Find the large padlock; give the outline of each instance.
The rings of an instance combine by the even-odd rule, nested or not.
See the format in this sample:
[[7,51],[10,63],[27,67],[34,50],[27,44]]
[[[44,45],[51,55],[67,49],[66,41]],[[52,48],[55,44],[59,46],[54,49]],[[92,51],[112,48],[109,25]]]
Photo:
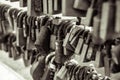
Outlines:
[[[48,53],[50,49],[50,37],[51,33],[49,27],[48,29],[48,25],[41,27],[41,30],[37,39],[35,43],[35,46],[39,49],[37,50],[43,49],[45,52],[45,54],[49,54]],[[49,22],[48,23],[49,25]]]

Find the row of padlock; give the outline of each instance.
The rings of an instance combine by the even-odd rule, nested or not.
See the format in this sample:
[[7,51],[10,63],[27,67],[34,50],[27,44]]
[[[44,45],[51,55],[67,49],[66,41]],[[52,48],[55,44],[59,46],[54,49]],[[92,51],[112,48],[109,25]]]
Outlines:
[[[55,51],[55,57],[54,61],[56,65],[57,69],[60,69],[64,62],[70,59],[75,54],[79,55],[79,62],[80,64],[84,62],[95,61],[97,65],[102,67],[105,66],[106,74],[107,75],[109,75],[110,71],[110,66],[111,58],[114,59],[115,63],[119,66],[119,57],[115,55],[116,56],[111,56],[113,55],[111,51],[113,45],[114,46],[119,48],[119,37],[118,39],[110,40],[101,45],[94,45],[92,41],[92,35],[91,31],[85,28],[81,28],[80,25],[75,25],[75,22],[71,20],[62,20],[61,18],[57,17],[56,18],[48,16],[42,17],[37,17],[29,16],[27,15],[27,11],[20,10],[4,4],[0,4],[0,12],[1,10],[0,17],[0,24],[1,44],[1,49],[9,52],[9,56],[15,59],[19,59],[22,55],[25,64],[26,66],[33,65],[33,69],[35,65],[35,68],[33,74],[35,77],[40,78],[40,74],[45,71],[46,74],[47,72],[47,71],[43,69],[46,65],[48,67],[44,62],[44,57],[46,57],[51,52]],[[48,74],[47,74],[43,77],[42,75],[42,80],[48,80],[48,77],[46,77],[50,74],[48,70]],[[119,50],[118,49],[116,50],[115,48],[114,52],[119,54]],[[43,61],[41,63],[41,57],[43,57]],[[42,67],[42,70],[43,71],[37,70]],[[50,65],[53,67],[55,65]]]
[[[36,70],[35,71],[35,67],[36,66],[32,67],[31,71],[32,77],[33,75],[34,80],[84,80],[82,79],[89,80],[112,80],[107,76],[103,76],[97,72],[93,64],[91,64],[88,66],[80,66],[76,60],[72,59],[69,59],[71,60],[65,62],[64,65],[62,65],[58,70],[58,67],[56,67],[56,63],[54,62],[55,56],[55,52],[53,52],[51,53],[44,58],[43,56],[39,59],[40,63],[36,63],[40,65],[41,64],[46,64],[46,66],[43,65],[42,65]],[[43,66],[46,68],[43,71]],[[42,71],[39,73],[37,70]],[[41,77],[36,77],[38,76],[43,76]]]
[[101,74],[97,73],[97,72],[93,64],[91,64],[87,66],[82,66],[77,63],[74,59],[71,59],[71,60],[65,63],[62,67],[55,75],[56,75],[56,79],[54,80],[91,80],[89,79],[94,80],[110,80],[110,78],[106,76],[103,77]]

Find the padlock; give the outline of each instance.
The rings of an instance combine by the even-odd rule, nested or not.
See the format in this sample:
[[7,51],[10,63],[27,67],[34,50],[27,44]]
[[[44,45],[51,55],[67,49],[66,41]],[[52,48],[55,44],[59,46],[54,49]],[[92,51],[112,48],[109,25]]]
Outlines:
[[[28,50],[33,50],[31,49],[35,48],[34,42],[31,40],[31,29],[33,17],[31,16],[29,17],[28,18],[29,27],[27,39],[26,48]],[[29,22],[29,20],[30,20],[30,21]]]
[[35,47],[35,46],[32,40],[31,39],[31,35],[30,37],[31,34],[30,29],[31,31],[31,26],[33,17],[31,16],[29,17],[27,17],[27,24],[30,24],[28,25],[29,29],[28,27],[28,33],[27,38],[26,45],[23,46],[26,47],[26,48],[23,55],[23,59],[25,66],[30,66],[31,65],[32,55],[32,51]]
[[38,18],[37,19],[37,20],[35,24],[36,24],[36,29],[35,27],[36,32],[36,36],[35,34],[36,37],[36,41],[39,35],[40,29],[42,23],[42,19]]
[[96,51],[94,49],[92,41],[92,37],[91,33],[88,33],[87,39],[86,40],[86,44],[90,45],[89,46],[89,47],[85,56],[85,58],[84,62],[88,62],[94,60],[96,55]]
[[26,13],[30,16],[40,16],[41,15],[43,11],[42,8],[43,8],[42,4],[42,0],[29,0],[31,1],[27,1],[28,13]]
[[36,56],[38,56],[39,52],[36,48],[33,48],[30,54],[31,54],[30,56],[30,60],[31,66],[36,60]]
[[56,35],[52,34],[50,38],[50,49],[55,50],[55,45],[56,39]]
[[[2,13],[0,13],[0,35],[2,35],[3,35],[3,29],[2,26],[3,28],[2,23]],[[3,42],[2,37],[3,36],[1,36],[0,43],[0,49],[2,50],[3,43],[1,42]],[[3,3],[2,5],[1,3],[0,10],[1,11]]]
[[112,58],[114,62],[114,63],[118,65],[120,63],[119,60],[119,51],[120,45],[117,45],[113,47],[112,50]]
[[62,2],[61,0],[54,0],[54,12],[56,13],[60,13],[61,12]]
[[100,36],[99,32],[100,34],[100,21],[101,23],[100,18],[99,16],[95,16],[93,22],[93,34],[92,32],[93,37],[92,40],[94,44],[102,44],[101,41]]
[[56,47],[55,52],[56,53],[55,58],[55,62],[60,65],[62,65],[64,63],[65,59],[64,53],[63,50],[64,52],[63,47],[63,43],[64,35],[63,31],[64,25],[68,22],[63,21],[60,25],[57,35],[57,39],[55,45],[56,43]]
[[48,54],[50,49],[50,37],[51,33],[49,28],[47,27],[50,25],[46,25],[50,23],[49,21],[48,21],[45,26],[41,27],[41,30],[39,34],[38,38],[35,43],[35,46],[39,49],[37,50],[43,49],[45,53],[42,54]]
[[51,80],[52,79],[53,80],[54,76],[54,74],[56,70],[54,62],[55,57],[53,57],[48,65],[46,66],[45,71],[42,77],[42,78],[39,79],[44,80]]
[[111,50],[113,42],[112,40],[108,40],[107,42],[106,40],[105,47],[103,50],[104,58],[103,56],[104,61],[105,73],[106,76],[110,76],[111,75],[110,72],[111,59],[112,57]]
[[103,55],[102,51],[103,47],[100,45],[96,45],[97,50],[95,60],[95,67],[99,67],[97,68],[102,67],[104,66],[103,58],[102,60],[103,57]]
[[48,14],[48,0],[43,0],[43,12],[44,14]]
[[8,42],[7,46],[8,46],[9,57],[13,57],[14,52],[13,54],[12,51],[13,53],[13,48],[12,43],[16,41],[16,35],[13,33],[9,33],[9,37],[7,38],[8,40],[7,44]]
[[77,80],[79,75],[78,75],[80,71],[81,67],[79,67],[75,74],[75,79]]
[[88,7],[89,9],[90,4],[88,0],[75,0],[74,3],[73,7],[76,9],[87,11]]
[[67,70],[66,66],[62,66],[60,70],[57,72],[55,76],[56,76],[56,80],[64,80],[67,74]]
[[[6,21],[6,16],[5,15],[7,11],[10,7],[11,6],[3,5],[1,8],[1,25],[2,31],[2,35],[5,35],[11,31],[8,26],[9,26],[8,23],[7,19]],[[8,49],[6,43],[2,43],[1,45],[2,49],[8,52]]]
[[102,40],[100,38],[100,31],[101,17],[101,13],[103,0],[98,0],[98,4],[99,4],[97,11],[97,15],[93,17],[93,26],[92,39],[93,44],[99,45],[102,44]]
[[91,4],[87,11],[86,18],[86,20],[85,25],[89,26],[93,26],[92,22],[93,24],[93,17],[95,14],[95,7],[97,0],[92,0]]
[[82,30],[80,35],[79,42],[78,40],[78,45],[77,45],[75,50],[75,54],[81,54],[82,49],[84,40],[82,39],[82,35],[81,34],[85,33],[84,32],[84,30]]
[[69,24],[68,27],[71,26],[72,27],[70,31],[71,32],[68,32],[66,36],[63,44],[64,50],[64,55],[69,56],[70,56],[74,53],[74,49],[71,45],[70,43],[70,39],[72,39],[74,34],[77,33],[74,31],[78,31],[76,30],[78,29],[74,30],[74,25],[73,24]]
[[2,26],[3,34],[7,34],[5,33],[10,32],[8,25],[8,21],[6,19],[6,15],[5,15],[7,11],[7,10],[11,7],[6,5],[4,6],[3,7],[1,11],[2,20],[2,24],[3,28]]
[[76,48],[77,44],[79,39],[78,39],[81,34],[81,31],[83,30],[78,30],[80,31],[75,33],[78,33],[73,35],[74,36],[70,43],[73,48]]
[[13,25],[14,27],[13,22],[12,12],[17,9],[13,8],[9,8],[7,12],[7,17],[10,27],[10,29],[11,27],[13,31]]
[[[32,74],[33,79],[37,80],[41,80],[39,79],[43,76],[45,65],[45,56],[40,56],[36,58],[36,63],[35,61],[30,70],[31,76]],[[38,60],[38,58],[39,58],[39,59]]]
[[48,54],[45,59],[45,64],[49,64],[49,63],[54,56],[55,56],[55,52],[52,52]]
[[26,14],[23,19],[23,32],[24,38],[27,38],[28,34],[29,25],[27,24],[27,20],[28,16]]
[[120,54],[119,56],[120,48],[119,50],[120,46],[120,45],[117,45],[113,47],[111,51],[112,53],[112,58],[113,62],[111,67],[111,71],[112,73],[116,73],[120,72],[119,65],[120,67],[120,59],[119,61]]
[[36,27],[35,22],[37,17],[34,17],[32,21],[32,25],[31,28],[32,26],[31,31],[31,35],[30,36],[32,41],[35,42],[36,40],[36,32],[35,31]]
[[103,3],[102,10],[101,24],[99,25],[101,25],[100,28],[100,38],[102,39],[103,43],[107,40],[112,39],[113,39],[113,36],[115,28],[115,1],[114,0],[110,0],[108,1]]
[[48,14],[50,14],[50,15],[54,13],[54,5],[53,1],[55,0],[48,0]]
[[22,51],[20,49],[16,44],[16,42],[13,42],[12,45],[12,50],[11,48],[12,54],[12,58],[15,60],[17,60],[21,58]]
[[16,33],[17,27],[17,20],[18,12],[19,14],[21,10],[16,9],[12,12],[13,22],[13,29]]
[[25,45],[25,41],[26,42],[24,37],[23,30],[23,17],[28,14],[26,12],[22,12],[18,18],[17,22],[18,22],[17,26],[18,24],[17,31],[17,39],[16,37],[17,41],[17,46],[21,46]]
[[63,60],[62,59],[64,58],[63,49],[63,45],[62,47],[63,41],[57,41],[56,44],[56,49],[55,54],[56,52],[55,58],[55,62],[59,64],[63,64]]
[[[89,35],[89,31],[87,31],[83,33],[83,41],[84,39],[83,43],[82,50],[80,54],[80,63],[83,63],[85,60],[87,54],[90,46],[91,40],[90,41],[91,38],[87,36]],[[88,39],[89,40],[87,44],[86,41],[86,37],[88,37]]]
[[[50,44],[50,48],[51,50],[55,50],[55,43],[57,39],[57,33],[59,29],[59,26],[61,22],[61,18],[59,17],[54,17],[56,18],[52,20],[53,28],[53,30],[51,29]],[[53,31],[53,32],[52,33],[52,31]]]
[[63,0],[62,3],[62,14],[65,16],[74,16],[85,17],[86,13],[86,11],[78,10],[77,10],[73,8],[74,0],[68,0],[70,1],[66,0]]
[[71,31],[67,32],[64,40],[63,45],[64,47],[67,43],[67,42],[71,40],[70,36],[72,31],[74,30],[75,26],[74,26],[69,30]]
[[[76,36],[80,29],[80,27],[76,26],[75,27],[75,28],[71,31],[69,39],[69,41],[72,41],[75,36]],[[74,28],[74,25],[73,26]]]
[[76,79],[76,73],[81,66],[79,65],[77,65],[73,71],[72,75],[73,75],[72,79]]

